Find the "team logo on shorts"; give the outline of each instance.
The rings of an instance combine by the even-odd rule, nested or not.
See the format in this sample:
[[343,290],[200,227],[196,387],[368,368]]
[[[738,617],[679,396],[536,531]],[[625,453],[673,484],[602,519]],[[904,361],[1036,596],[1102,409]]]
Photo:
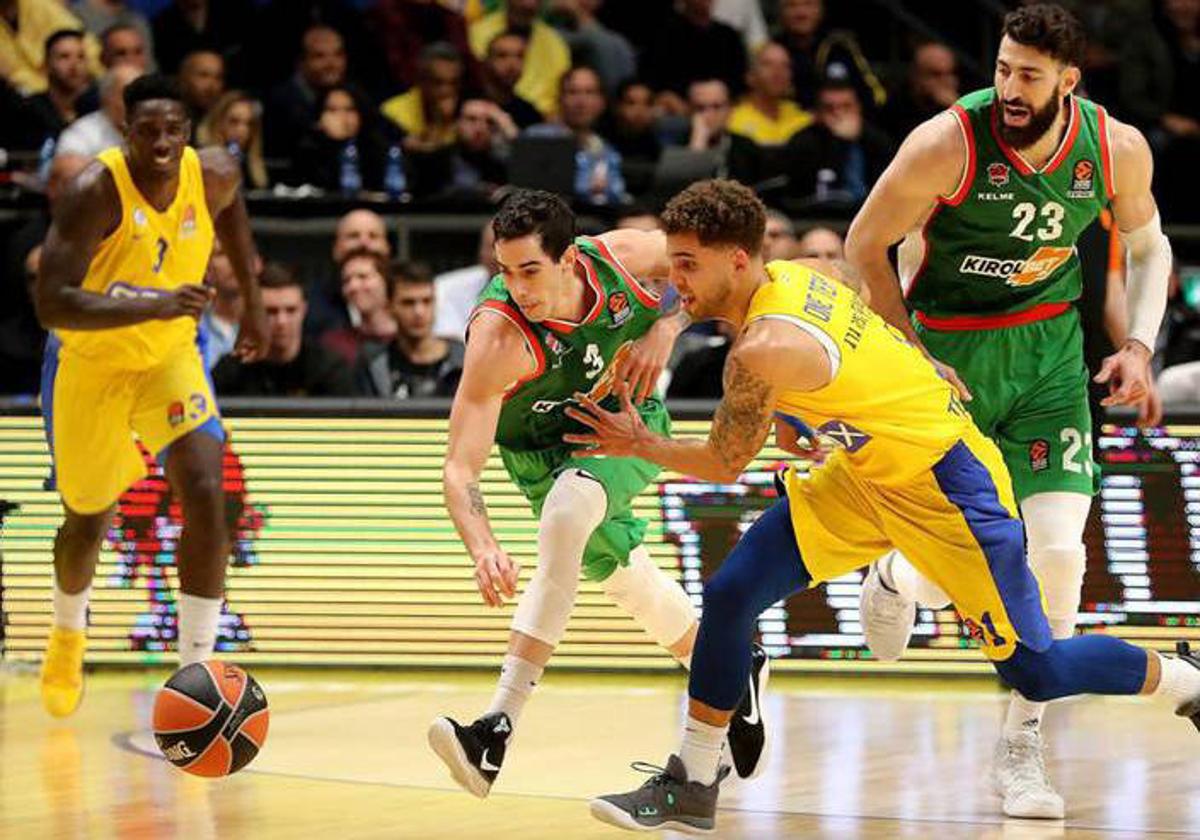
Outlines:
[[196,215],[194,206],[190,204],[185,209],[181,222],[180,229],[180,238],[189,238],[195,234],[196,228]]
[[632,311],[626,293],[618,291],[609,296],[607,304],[611,320],[610,329],[619,327],[632,316]]
[[1034,472],[1038,472],[1043,471],[1049,468],[1049,462],[1050,448],[1048,442],[1043,439],[1037,439],[1030,444],[1029,453],[1030,469]]
[[987,173],[989,181],[993,186],[998,187],[1006,185],[1009,179],[1009,166],[1003,163],[996,162],[988,165],[987,169]]
[[167,413],[168,422],[171,427],[176,427],[185,421],[185,407],[182,401],[175,401],[168,406]]
[[1094,198],[1094,173],[1095,167],[1092,161],[1088,159],[1081,159],[1074,165],[1072,184],[1067,196],[1074,198]]

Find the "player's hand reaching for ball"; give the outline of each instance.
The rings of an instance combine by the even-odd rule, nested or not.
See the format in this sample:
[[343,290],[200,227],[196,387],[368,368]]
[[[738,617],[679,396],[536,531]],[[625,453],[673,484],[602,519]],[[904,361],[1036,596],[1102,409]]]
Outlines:
[[158,319],[167,320],[187,316],[199,319],[215,295],[215,288],[198,284],[186,284],[177,288],[169,294],[159,299]]
[[1095,382],[1109,385],[1109,395],[1100,401],[1102,406],[1125,405],[1138,405],[1146,401],[1151,385],[1150,363],[1152,356],[1151,351],[1137,340],[1130,339],[1115,353],[1104,359],[1100,370],[1094,378]]
[[566,415],[591,429],[591,434],[567,434],[563,436],[564,442],[583,445],[573,454],[577,457],[603,456],[638,456],[641,447],[651,435],[631,401],[629,387],[626,383],[620,383],[615,387],[621,404],[619,412],[611,412],[604,409],[595,401],[580,392],[574,397],[582,409],[570,407],[564,410]]
[[479,553],[475,558],[475,580],[484,602],[490,606],[499,607],[504,604],[504,599],[511,599],[515,597],[520,567],[499,546]]

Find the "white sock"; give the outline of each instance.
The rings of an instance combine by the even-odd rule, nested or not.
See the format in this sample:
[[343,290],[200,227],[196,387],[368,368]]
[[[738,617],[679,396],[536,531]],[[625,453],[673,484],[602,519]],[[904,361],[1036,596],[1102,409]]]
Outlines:
[[54,626],[64,629],[75,630],[85,630],[87,625],[87,610],[90,598],[91,586],[87,587],[78,593],[70,594],[62,592],[56,580],[53,591],[53,602]]
[[487,714],[503,712],[509,716],[514,728],[545,668],[513,654],[507,654],[502,665],[500,677]]
[[714,726],[700,721],[690,716],[686,720],[684,735],[679,755],[687,772],[689,781],[710,785],[716,780],[724,745],[729,726]]
[[1011,737],[1020,733],[1039,730],[1047,703],[1030,701],[1014,689],[1011,693],[1011,699],[1003,729],[1003,734],[1007,737]]
[[1200,696],[1200,670],[1186,662],[1175,657],[1158,654],[1161,667],[1161,675],[1158,687],[1152,693],[1153,697],[1166,699],[1174,709]]
[[209,598],[181,593],[178,600],[178,647],[181,668],[211,658],[214,651],[223,598]]

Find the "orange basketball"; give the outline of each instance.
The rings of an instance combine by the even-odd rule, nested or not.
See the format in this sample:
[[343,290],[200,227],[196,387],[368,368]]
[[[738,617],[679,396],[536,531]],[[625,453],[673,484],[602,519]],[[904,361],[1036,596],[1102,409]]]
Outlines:
[[153,723],[156,742],[166,758],[185,772],[208,777],[226,776],[243,768],[255,757],[265,742],[269,721],[268,703],[264,692],[254,679],[236,665],[211,660],[189,665],[176,672],[156,695]]

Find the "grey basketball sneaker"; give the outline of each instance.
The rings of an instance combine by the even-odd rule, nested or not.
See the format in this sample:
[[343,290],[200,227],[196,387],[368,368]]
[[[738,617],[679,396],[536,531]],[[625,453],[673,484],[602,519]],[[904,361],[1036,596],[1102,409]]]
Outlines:
[[686,769],[678,755],[670,755],[666,769],[637,761],[631,766],[636,770],[653,774],[642,786],[628,793],[602,796],[590,801],[590,813],[600,821],[631,831],[654,831],[670,829],[690,834],[709,834],[715,831],[715,814],[720,782],[730,773],[730,766],[721,766],[715,781],[710,786],[688,781]]

